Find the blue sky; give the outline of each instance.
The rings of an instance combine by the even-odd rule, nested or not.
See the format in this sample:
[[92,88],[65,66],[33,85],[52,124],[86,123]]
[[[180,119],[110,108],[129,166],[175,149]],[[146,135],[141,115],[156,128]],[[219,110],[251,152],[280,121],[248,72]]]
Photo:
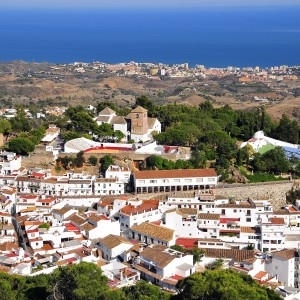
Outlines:
[[300,0],[8,0],[10,1],[0,0],[0,9],[1,7],[38,8],[99,8],[148,8],[171,7],[190,7],[215,6],[219,7],[234,6],[258,6],[299,5]]

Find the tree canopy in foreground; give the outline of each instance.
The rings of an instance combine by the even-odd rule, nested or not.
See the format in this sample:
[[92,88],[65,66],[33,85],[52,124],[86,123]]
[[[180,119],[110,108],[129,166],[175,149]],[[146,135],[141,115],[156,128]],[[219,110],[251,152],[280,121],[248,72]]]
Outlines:
[[260,285],[248,276],[240,274],[230,270],[224,270],[206,271],[203,273],[196,273],[180,281],[177,286],[179,290],[178,295],[174,295],[164,292],[158,287],[142,281],[135,285],[121,289],[110,289],[107,284],[107,279],[102,273],[101,269],[94,264],[83,262],[82,263],[70,266],[60,267],[50,274],[25,277],[0,273],[0,287],[2,300],[42,300],[46,299],[67,300],[161,300],[182,300],[205,299],[238,300],[242,299],[249,300],[279,300],[280,298],[275,292]]

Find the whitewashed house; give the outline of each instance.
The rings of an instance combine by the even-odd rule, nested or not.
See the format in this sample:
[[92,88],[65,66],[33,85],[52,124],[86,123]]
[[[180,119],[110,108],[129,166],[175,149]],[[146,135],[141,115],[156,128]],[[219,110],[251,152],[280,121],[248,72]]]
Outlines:
[[130,179],[131,171],[130,172],[129,168],[123,167],[116,165],[110,165],[106,171],[105,174],[105,178],[114,178],[118,180],[116,181],[127,183],[129,183]]
[[207,189],[217,186],[217,175],[214,169],[179,169],[177,170],[152,170],[138,171],[133,174],[133,180],[135,192],[136,194],[145,193],[168,192],[172,192],[194,190]]
[[117,235],[111,234],[110,234],[100,239],[98,243],[100,249],[101,249],[102,253],[102,257],[107,260],[111,260],[121,258],[122,260],[126,260],[126,252],[133,247],[133,244],[128,240],[123,237]]

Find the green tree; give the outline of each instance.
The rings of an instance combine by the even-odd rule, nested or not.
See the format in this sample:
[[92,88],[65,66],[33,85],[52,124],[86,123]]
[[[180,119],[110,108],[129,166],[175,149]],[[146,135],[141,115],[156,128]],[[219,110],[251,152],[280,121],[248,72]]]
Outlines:
[[8,281],[0,281],[0,285],[1,297],[2,300],[14,300],[16,299],[16,295],[15,292],[12,287]]
[[3,133],[5,135],[10,135],[8,134],[12,133],[12,126],[10,121],[6,119],[0,118],[0,133]]
[[154,111],[155,107],[153,100],[144,95],[143,95],[136,97],[135,107],[137,106],[141,106],[146,109],[147,109],[150,114]]
[[175,245],[177,244],[173,245],[170,247],[170,248],[177,251],[184,253],[185,252],[185,248],[179,245]]
[[101,166],[100,169],[102,173],[105,173],[109,166],[113,164],[114,160],[113,159],[110,155],[106,155],[102,157],[99,161]]
[[117,142],[120,142],[125,136],[122,131],[118,130],[116,130],[115,132],[114,130],[113,137],[115,137]]
[[126,299],[131,300],[167,300],[171,299],[171,295],[162,291],[161,290],[160,288],[154,285],[151,285],[143,281],[141,281],[135,285],[128,287],[123,288],[124,293],[126,297]]
[[18,132],[28,132],[30,131],[32,127],[24,109],[22,106],[18,106],[17,109],[15,117],[11,119],[11,122],[13,131]]
[[82,167],[85,162],[84,153],[85,152],[82,151],[78,152],[76,156],[73,160],[73,166],[80,168]]
[[97,113],[98,113],[107,107],[108,107],[117,112],[119,111],[119,108],[114,104],[116,103],[105,101],[103,102],[99,102],[96,107],[96,109]]
[[222,268],[224,264],[224,263],[223,259],[216,259],[216,260],[212,262],[207,265],[206,266],[207,269],[212,270],[217,270]]
[[191,158],[190,160],[192,164],[195,168],[205,168],[207,159],[205,151],[196,149],[192,151]]
[[72,157],[66,156],[62,157],[58,157],[56,161],[56,162],[59,166],[60,163],[63,167],[63,168],[67,170],[68,168],[69,170],[70,164],[71,164],[73,160]]
[[298,122],[290,120],[288,116],[284,114],[280,120],[279,124],[273,133],[276,138],[280,140],[296,144],[299,143],[299,130],[300,130]]
[[98,158],[97,157],[92,155],[92,157],[91,155],[88,159],[88,161],[91,165],[96,166],[98,162]]
[[260,285],[248,275],[243,275],[228,269],[224,270],[206,271],[202,273],[196,273],[178,282],[177,287],[179,291],[178,295],[173,298],[177,300],[208,299],[233,300],[278,300],[282,298],[274,292]]
[[211,102],[209,101],[204,101],[206,102],[202,102],[199,106],[199,109],[205,112],[208,112],[213,110],[213,106]]
[[22,137],[18,137],[10,140],[8,144],[8,150],[12,152],[14,152],[18,154],[25,155],[33,151],[35,146],[29,139]]
[[191,252],[193,256],[193,263],[195,264],[201,261],[202,257],[204,256],[204,252],[198,248],[197,247],[193,247],[195,248],[192,248]]
[[102,275],[101,269],[94,264],[83,262],[82,263],[73,265],[66,267],[62,267],[58,269],[54,270],[51,280],[51,293],[52,299],[79,300],[88,300],[105,299],[105,295],[109,292],[107,282],[107,278]]
[[81,134],[75,131],[67,131],[62,134],[62,135],[65,141],[68,141],[73,139],[80,138],[81,136]]
[[114,131],[112,125],[105,123],[103,123],[95,129],[95,133],[100,139],[100,137],[104,138],[111,137],[114,135]]
[[252,162],[253,167],[255,171],[260,172],[266,172],[264,171],[270,172],[276,174],[285,173],[291,169],[291,166],[285,155],[284,151],[281,147],[277,147],[273,149],[268,151],[262,155],[258,153],[254,154],[253,156],[254,158]]

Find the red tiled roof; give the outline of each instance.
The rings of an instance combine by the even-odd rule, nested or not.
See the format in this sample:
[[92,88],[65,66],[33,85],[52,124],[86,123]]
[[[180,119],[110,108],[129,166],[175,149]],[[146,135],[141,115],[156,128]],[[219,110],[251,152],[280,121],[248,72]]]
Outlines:
[[141,179],[160,178],[179,178],[200,177],[216,177],[217,175],[215,170],[211,168],[207,169],[188,169],[166,170],[147,170],[135,172],[134,175],[136,179]]
[[36,195],[21,195],[18,197],[26,199],[35,199],[39,197]]
[[220,223],[234,222],[239,221],[241,220],[238,218],[220,218]]
[[270,218],[271,225],[272,224],[281,225],[285,224],[284,219],[285,218],[277,218],[274,217]]
[[46,174],[36,172],[32,172],[30,175],[30,176],[37,177],[44,177],[45,175]]
[[174,275],[170,277],[171,279],[180,280],[184,278],[185,277],[183,277],[179,275],[175,275],[177,274]]
[[80,232],[80,229],[76,226],[70,223],[66,223],[64,224],[67,230],[67,231]]
[[240,262],[246,259],[247,259],[251,258],[255,256],[255,251],[251,250],[246,250],[230,249],[226,249],[208,248],[202,248],[203,251],[204,249],[205,255],[206,257],[223,258],[232,259],[238,262]]
[[296,250],[294,249],[282,249],[284,250],[275,251],[277,252],[272,252],[272,255],[275,256],[281,257],[282,259],[287,260],[297,257],[298,257],[298,254]]
[[13,257],[17,257],[19,256],[15,253],[8,253],[10,254],[6,254],[5,256],[10,258]]
[[131,204],[130,204],[124,207],[120,210],[121,213],[129,215],[132,214],[137,214],[145,212],[143,211],[148,211],[157,209],[159,205],[159,200],[144,200],[141,205],[135,206]]
[[161,223],[161,221],[159,220],[157,221],[150,222],[153,224],[158,225],[162,224]]
[[26,231],[28,232],[26,233],[34,233],[39,232],[38,228],[35,229]]
[[268,273],[263,271],[258,272],[256,275],[253,276],[254,278],[259,280],[266,276],[267,274],[268,276]]
[[198,239],[196,238],[177,238],[176,241],[176,245],[177,245],[181,246],[187,249],[191,249],[195,247],[196,246],[197,246]]

